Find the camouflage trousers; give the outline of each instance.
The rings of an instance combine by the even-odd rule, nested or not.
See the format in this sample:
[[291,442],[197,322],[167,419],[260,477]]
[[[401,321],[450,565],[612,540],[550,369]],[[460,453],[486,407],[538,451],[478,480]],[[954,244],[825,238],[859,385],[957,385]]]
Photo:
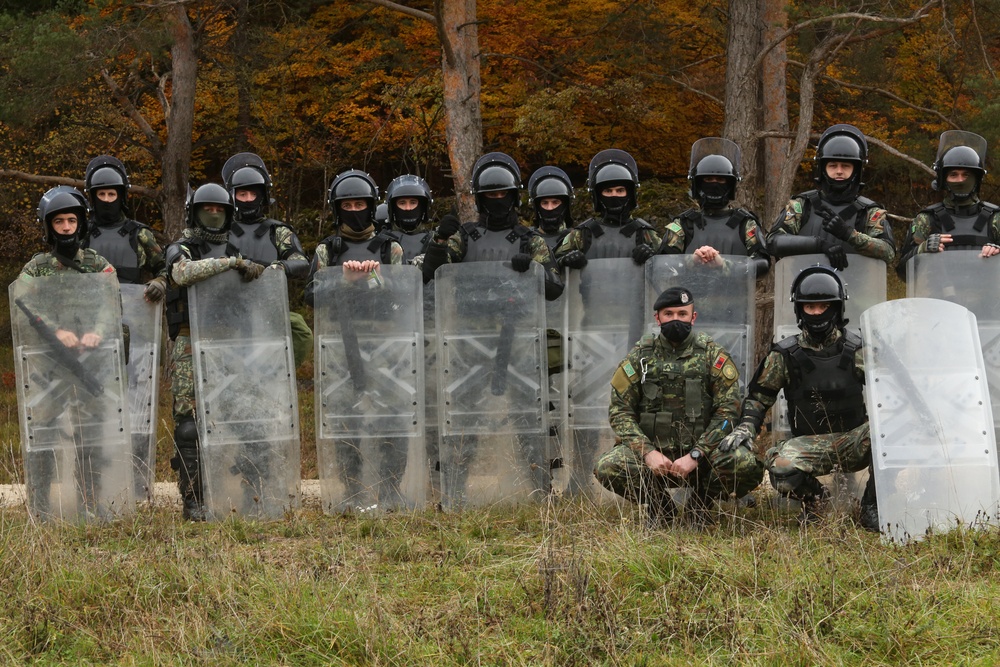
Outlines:
[[843,472],[856,472],[867,468],[871,459],[871,445],[868,421],[847,432],[795,437],[779,443],[767,451],[766,464],[770,473],[780,476],[800,471],[816,477],[828,474],[837,469]]
[[701,459],[699,467],[684,479],[672,476],[654,475],[639,455],[626,445],[617,445],[598,459],[593,473],[602,486],[634,502],[656,504],[670,488],[691,487],[694,494],[703,499],[722,499],[732,496],[738,498],[750,492],[760,484],[764,470],[763,464],[754,453],[744,447],[725,453],[714,451]]
[[290,326],[292,341],[295,368],[303,363],[313,346],[313,333],[302,315],[295,312],[291,312],[290,317]]
[[195,418],[195,383],[193,366],[191,340],[189,336],[183,335],[178,335],[174,344],[170,367],[170,374],[173,403],[173,416],[175,424],[185,417]]

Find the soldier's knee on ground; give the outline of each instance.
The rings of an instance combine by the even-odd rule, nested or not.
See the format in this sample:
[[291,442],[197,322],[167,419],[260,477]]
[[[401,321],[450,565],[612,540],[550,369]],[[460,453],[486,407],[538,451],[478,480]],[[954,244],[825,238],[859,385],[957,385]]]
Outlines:
[[813,475],[794,468],[773,466],[769,472],[770,483],[779,494],[793,497],[800,500],[813,498],[822,495],[823,487]]
[[191,417],[186,417],[177,422],[174,432],[175,443],[178,449],[186,449],[196,446],[198,435],[198,431],[196,421]]

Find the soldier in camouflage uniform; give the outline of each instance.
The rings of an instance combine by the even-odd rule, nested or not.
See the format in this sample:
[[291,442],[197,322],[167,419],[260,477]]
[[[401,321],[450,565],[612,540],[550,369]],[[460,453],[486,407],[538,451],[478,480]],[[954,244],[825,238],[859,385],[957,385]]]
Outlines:
[[1000,255],[1000,207],[979,199],[979,192],[982,180],[985,175],[986,140],[977,134],[960,131],[949,131],[942,134],[937,158],[934,164],[936,177],[931,186],[936,190],[943,189],[945,194],[941,202],[922,211],[915,217],[907,234],[899,262],[896,269],[898,275],[905,280],[908,261],[917,254],[926,252],[935,253],[950,249],[981,249],[980,256],[985,258]]
[[[288,278],[305,278],[309,271],[309,261],[293,228],[286,223],[268,217],[267,212],[272,201],[270,193],[273,182],[262,159],[254,153],[240,153],[229,158],[223,167],[222,174],[225,186],[233,196],[236,211],[230,234],[230,240],[241,256],[257,263],[283,269]],[[312,346],[312,331],[300,313],[290,312],[290,319],[295,366],[303,362]]]
[[654,526],[672,518],[676,510],[667,488],[685,486],[691,487],[691,515],[697,522],[710,520],[706,511],[713,499],[745,495],[758,486],[764,473],[762,464],[748,447],[721,451],[718,446],[738,415],[740,394],[737,369],[727,351],[705,334],[691,331],[696,315],[692,293],[681,286],[663,291],[654,304],[654,319],[661,329],[659,334],[645,334],[620,364],[611,381],[610,423],[616,435],[616,445],[599,459],[593,473],[604,487],[637,503],[647,504]]
[[[44,194],[39,203],[38,218],[44,228],[45,240],[51,249],[47,252],[36,254],[22,269],[16,280],[30,284],[38,278],[68,271],[79,273],[115,273],[114,267],[93,249],[82,247],[88,231],[86,198],[71,186],[57,186]],[[25,460],[32,482],[28,489],[29,503],[34,516],[43,516],[49,513],[49,488],[55,469],[55,453],[51,450],[26,453]],[[77,468],[85,505],[92,510],[99,494],[101,463],[98,450],[88,447],[77,449]],[[57,328],[54,332],[59,341],[68,348],[83,350],[95,348],[114,332],[99,329],[89,330],[85,327],[77,331]],[[32,419],[56,421],[66,406],[60,405],[39,406],[48,410],[50,416],[44,417],[40,409],[33,412]],[[39,298],[58,298],[58,295],[38,294]],[[85,397],[87,392],[78,392],[79,397]],[[80,411],[86,412],[86,406],[79,406]]]
[[779,215],[767,237],[768,248],[771,255],[778,259],[788,256],[816,253],[824,253],[834,268],[841,270],[847,267],[850,253],[879,259],[890,265],[895,257],[895,244],[886,211],[873,201],[858,194],[862,186],[863,166],[867,161],[867,143],[863,134],[854,125],[838,124],[827,129],[821,136],[816,150],[814,179],[820,187],[794,196]]
[[229,241],[229,233],[234,215],[233,199],[226,189],[216,184],[206,184],[196,190],[188,204],[188,224],[180,240],[167,247],[166,260],[170,279],[166,300],[166,314],[169,338],[175,342],[170,368],[173,405],[175,455],[170,464],[179,473],[179,488],[183,503],[183,517],[188,520],[203,521],[207,519],[198,445],[198,430],[195,418],[196,411],[194,377],[186,288],[225,271],[238,270],[246,281],[257,280],[267,267],[239,256],[238,251]]
[[[792,285],[791,292],[801,333],[776,343],[758,368],[743,402],[740,422],[734,431],[718,447],[727,452],[750,446],[759,431],[767,411],[775,402],[779,391],[784,389],[793,438],[775,443],[765,456],[772,486],[782,495],[801,501],[803,505],[802,522],[818,518],[830,494],[816,478],[834,471],[857,472],[871,465],[871,446],[868,421],[863,394],[865,379],[863,350],[860,337],[845,328],[844,308],[847,296],[838,274],[831,267],[813,266],[802,271]],[[874,478],[871,474],[862,499],[860,522],[867,530],[878,531],[878,514]]]
[[721,138],[711,137],[698,140],[692,147],[691,166],[688,177],[690,184],[689,196],[700,204],[682,213],[668,224],[659,250],[660,254],[692,254],[703,264],[721,264],[721,254],[752,257],[757,277],[765,275],[770,267],[770,258],[764,245],[763,230],[756,216],[746,209],[728,207],[734,198],[739,179],[740,150],[735,143]]

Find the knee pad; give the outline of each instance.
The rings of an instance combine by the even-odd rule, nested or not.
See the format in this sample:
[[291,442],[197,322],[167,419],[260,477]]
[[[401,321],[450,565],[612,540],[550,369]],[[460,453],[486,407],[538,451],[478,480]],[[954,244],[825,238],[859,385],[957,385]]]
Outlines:
[[198,431],[196,422],[192,417],[183,418],[176,424],[174,433],[175,443],[178,449],[188,449],[195,448],[198,440]]
[[777,472],[773,470],[769,471],[769,478],[772,486],[779,494],[799,499],[816,497],[822,493],[822,486],[814,476],[801,470],[792,469],[790,470]]

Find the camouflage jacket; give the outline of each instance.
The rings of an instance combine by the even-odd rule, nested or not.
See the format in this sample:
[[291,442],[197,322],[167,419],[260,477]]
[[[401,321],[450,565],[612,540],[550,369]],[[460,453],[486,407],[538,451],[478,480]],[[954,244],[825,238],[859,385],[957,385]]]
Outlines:
[[[928,210],[923,210],[913,220],[907,232],[896,270],[902,279],[905,275],[907,262],[915,255],[927,252],[927,238],[936,231],[941,232],[935,229],[935,222],[934,215]],[[1000,209],[991,218],[985,231],[990,243],[1000,243]],[[946,197],[943,203],[947,209],[954,209],[953,199]],[[976,197],[969,204],[974,205],[981,201]]]
[[[228,256],[194,260],[190,251],[184,244],[178,242],[170,245],[167,254],[171,259],[169,267],[169,279],[177,286],[185,287],[200,282],[225,271],[235,268],[238,256]],[[186,228],[182,233],[182,239],[193,239],[211,235],[192,228]],[[217,241],[227,242],[228,234],[223,233],[215,236]]]
[[[847,242],[858,254],[879,259],[890,265],[895,257],[895,248],[888,222],[886,210],[874,205],[866,209],[866,220],[864,232],[854,230]],[[786,205],[785,210],[781,213],[767,236],[768,243],[775,236],[781,234],[799,234],[802,224],[802,217],[805,205],[805,198],[798,196],[792,198]]]
[[[310,278],[319,269],[330,266],[330,259],[328,247],[324,240],[317,246],[310,270]],[[402,247],[396,242],[392,240],[390,248],[390,264],[395,265],[403,265],[404,253]],[[373,239],[377,234],[373,231],[369,236],[361,241],[367,241]]]
[[658,333],[644,335],[619,365],[612,379],[609,418],[617,442],[630,446],[640,457],[655,449],[677,457],[696,447],[704,453],[711,453],[738,416],[740,395],[737,369],[728,352],[703,332],[692,332],[680,346],[675,347]]
[[[741,413],[741,421],[751,421],[755,428],[755,435],[759,432],[764,416],[775,402],[779,391],[792,385],[793,380],[784,356],[774,344],[770,351],[758,368],[749,386],[748,394],[743,403]],[[804,333],[797,334],[796,339],[802,348],[813,350],[822,350],[837,344],[843,335],[841,330],[835,328],[821,344],[816,344]],[[863,347],[859,347],[855,352],[855,377],[862,385],[865,381],[865,372]]]

